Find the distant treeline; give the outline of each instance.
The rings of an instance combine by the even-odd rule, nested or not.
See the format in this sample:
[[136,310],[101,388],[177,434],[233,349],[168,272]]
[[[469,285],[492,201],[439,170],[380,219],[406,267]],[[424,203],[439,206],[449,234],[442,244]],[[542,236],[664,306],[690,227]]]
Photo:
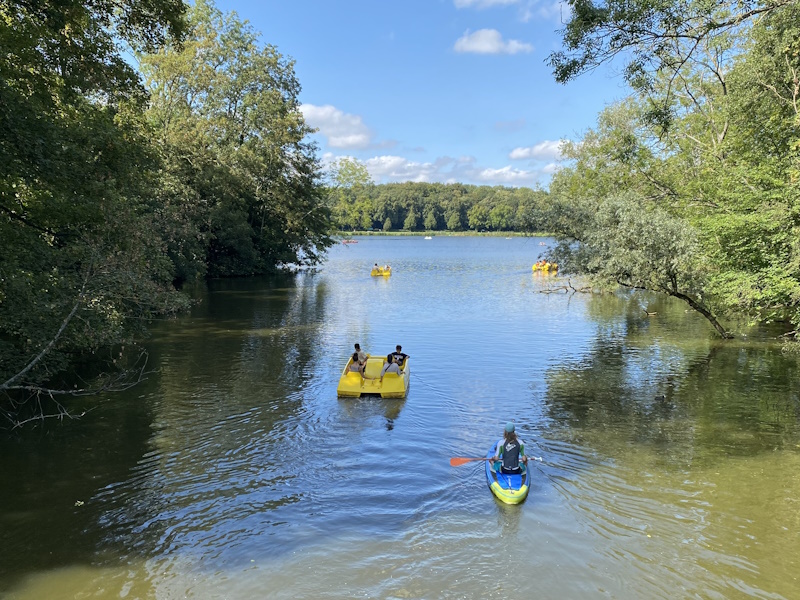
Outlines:
[[333,221],[342,231],[367,230],[398,231],[448,231],[452,232],[475,231],[537,231],[544,227],[540,217],[547,202],[548,192],[526,188],[515,188],[433,183],[410,183],[377,184],[356,185],[334,189],[331,194]]

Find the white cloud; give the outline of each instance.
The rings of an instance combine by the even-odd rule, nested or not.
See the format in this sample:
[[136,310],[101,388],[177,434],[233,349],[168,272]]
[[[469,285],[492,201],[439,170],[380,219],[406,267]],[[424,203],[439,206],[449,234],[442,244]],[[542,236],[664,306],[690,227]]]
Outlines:
[[[526,170],[507,166],[499,168],[480,167],[473,156],[449,157],[441,157],[432,162],[422,162],[410,160],[404,157],[395,155],[380,155],[362,161],[375,183],[406,182],[421,182],[460,183],[484,185],[532,186],[546,181],[558,165]],[[334,161],[344,157],[326,153],[322,161],[324,168],[329,168]]]
[[529,183],[535,178],[532,172],[524,170],[512,168],[511,165],[497,169],[486,168],[477,172],[475,176],[477,180],[494,185],[524,185]]
[[493,6],[501,6],[519,3],[519,0],[454,0],[455,7],[460,9],[472,7],[479,8],[487,8]]
[[345,113],[331,105],[318,106],[311,104],[303,104],[300,108],[307,123],[311,126],[319,129],[320,134],[326,137],[328,146],[333,148],[352,149],[366,148],[370,146],[372,138],[372,133],[359,116]]
[[509,158],[513,160],[522,160],[526,159],[537,160],[560,160],[562,157],[561,150],[564,140],[554,141],[546,140],[530,147],[518,147],[513,149],[509,154]]
[[482,29],[471,33],[467,30],[464,35],[455,42],[454,48],[455,52],[466,53],[491,54],[514,54],[522,52],[532,52],[535,48],[530,44],[514,40],[504,40],[500,32],[493,29]]
[[390,155],[388,156],[378,156],[363,161],[372,178],[377,182],[396,181],[403,181],[426,182],[437,180],[435,176],[438,167],[433,163],[424,163],[411,161],[403,157]]

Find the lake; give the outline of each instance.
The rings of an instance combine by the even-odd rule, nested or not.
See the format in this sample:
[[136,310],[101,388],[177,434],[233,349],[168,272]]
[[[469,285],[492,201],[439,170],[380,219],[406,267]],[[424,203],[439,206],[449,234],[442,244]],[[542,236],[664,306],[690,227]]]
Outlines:
[[[72,401],[72,408],[84,417],[5,437],[0,442],[0,597],[11,599],[110,598],[420,598],[792,599],[800,597],[800,395],[797,358],[783,354],[773,332],[753,329],[735,340],[721,340],[707,322],[678,301],[645,293],[588,294],[576,279],[531,272],[531,266],[553,240],[521,237],[359,237],[356,244],[337,244],[317,273],[210,282],[190,315],[154,324],[147,346],[154,372],[144,383],[124,393]],[[411,385],[405,400],[337,399],[336,383],[356,341],[370,354],[387,354],[399,343],[410,357]],[[538,456],[528,500],[516,507],[498,503],[487,488],[481,462],[451,468],[450,457],[484,455],[512,420],[530,455]],[[390,278],[368,276],[374,262],[393,266]]]

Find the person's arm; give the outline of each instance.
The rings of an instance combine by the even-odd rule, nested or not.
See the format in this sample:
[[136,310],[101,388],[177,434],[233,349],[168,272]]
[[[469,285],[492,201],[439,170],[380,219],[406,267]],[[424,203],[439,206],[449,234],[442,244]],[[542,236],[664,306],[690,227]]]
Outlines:
[[502,440],[499,440],[496,444],[495,448],[495,452],[492,461],[496,461],[500,460],[502,448]]

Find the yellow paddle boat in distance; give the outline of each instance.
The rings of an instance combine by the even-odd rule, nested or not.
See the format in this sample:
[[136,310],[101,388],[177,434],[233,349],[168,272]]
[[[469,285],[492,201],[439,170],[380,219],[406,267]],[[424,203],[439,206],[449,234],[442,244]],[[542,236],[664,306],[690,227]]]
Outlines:
[[381,267],[373,267],[370,273],[371,276],[376,277],[380,276],[387,277],[391,276],[391,267],[387,268]]
[[544,261],[539,261],[532,266],[532,272],[557,272],[558,268],[558,264]]
[[380,356],[368,356],[365,371],[366,378],[362,378],[360,373],[349,370],[352,363],[352,356],[347,362],[340,378],[337,390],[337,397],[359,397],[363,395],[379,395],[383,398],[405,398],[409,387],[410,373],[409,359],[405,360],[400,374],[390,373],[385,374],[381,383],[380,375],[387,358]]

